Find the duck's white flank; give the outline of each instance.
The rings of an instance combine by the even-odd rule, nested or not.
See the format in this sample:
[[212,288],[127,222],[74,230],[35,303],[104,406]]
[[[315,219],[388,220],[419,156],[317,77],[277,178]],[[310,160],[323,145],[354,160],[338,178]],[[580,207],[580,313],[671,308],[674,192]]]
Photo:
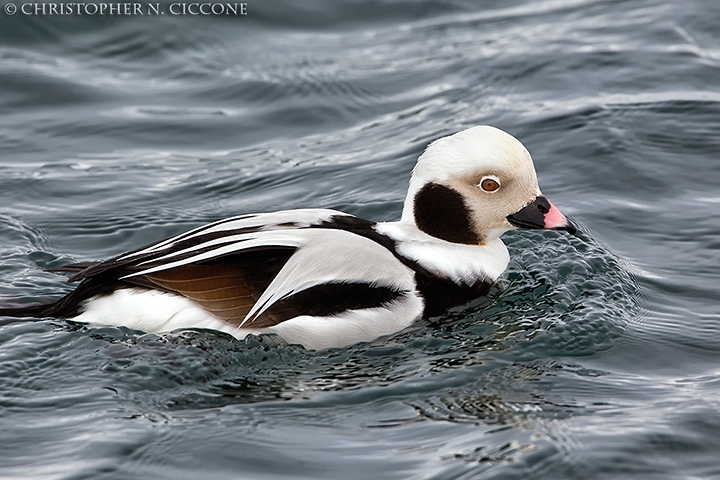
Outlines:
[[349,311],[330,317],[299,316],[268,328],[267,331],[277,333],[288,342],[301,344],[307,348],[319,350],[330,347],[344,347],[360,342],[369,342],[381,336],[393,334],[406,328],[421,317],[423,309],[423,302],[421,298],[415,295],[407,295],[395,301],[386,307]]
[[369,342],[381,336],[393,334],[406,328],[421,316],[423,309],[423,300],[414,294],[405,295],[385,307],[347,311],[337,315],[325,317],[302,315],[273,326],[261,329],[235,327],[214,317],[191,301],[181,296],[153,290],[121,289],[108,295],[94,298],[86,302],[84,312],[72,320],[98,326],[122,326],[147,332],[165,333],[186,329],[208,329],[221,331],[243,340],[248,334],[276,333],[290,344],[299,344],[309,349],[339,348],[362,342]]
[[219,330],[232,334],[236,328],[218,319],[187,298],[181,296],[155,290],[139,289],[120,289],[108,295],[93,297],[84,303],[84,312],[72,319],[77,322],[108,326],[123,326],[147,332],[163,333],[180,329],[195,328],[202,328]]

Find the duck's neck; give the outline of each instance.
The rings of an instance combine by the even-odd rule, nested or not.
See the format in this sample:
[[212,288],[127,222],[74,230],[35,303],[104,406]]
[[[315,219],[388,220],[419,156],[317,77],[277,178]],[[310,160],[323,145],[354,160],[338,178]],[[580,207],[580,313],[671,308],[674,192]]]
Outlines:
[[454,306],[461,305],[486,294],[490,287],[506,268],[509,261],[509,255],[502,241],[498,238],[484,245],[467,245],[448,242],[431,236],[418,229],[416,224],[402,221],[376,224],[376,231],[392,241],[395,254],[405,265],[414,270],[417,287],[425,302],[424,316],[435,316]]
[[395,242],[395,249],[398,254],[418,264],[432,273],[442,277],[447,278],[458,284],[471,284],[477,281],[482,280],[493,282],[499,277],[506,268],[509,262],[509,254],[504,244],[500,238],[496,238],[481,245],[472,245],[449,242],[427,234],[418,228],[414,222],[407,222],[401,220],[397,222],[378,223],[375,230],[379,233],[388,237]]

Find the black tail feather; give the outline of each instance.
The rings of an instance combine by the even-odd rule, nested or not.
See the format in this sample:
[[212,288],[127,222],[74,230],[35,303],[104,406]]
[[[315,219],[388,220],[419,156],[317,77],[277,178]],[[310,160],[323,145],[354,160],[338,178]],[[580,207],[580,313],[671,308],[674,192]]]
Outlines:
[[68,283],[72,283],[82,279],[83,277],[83,273],[90,268],[96,266],[102,262],[89,261],[91,262],[82,262],[64,265],[62,266],[46,269],[46,271],[54,273],[69,273],[74,274],[68,279]]
[[100,262],[89,261],[91,262],[82,262],[64,265],[57,267],[50,268],[46,269],[47,272],[62,273],[78,273],[89,268],[98,264]]
[[[85,285],[81,284],[76,290],[55,301],[48,301],[31,304],[12,304],[0,305],[0,316],[22,318],[44,318],[48,317],[63,318],[68,318],[79,313],[81,302],[87,299],[95,293],[100,293],[105,288],[98,288],[92,281],[90,286],[87,281]],[[76,275],[90,267],[95,265],[99,262],[80,262],[47,269],[48,272],[63,273],[72,273]]]
[[99,279],[94,278],[85,280],[73,291],[55,301],[24,305],[14,305],[0,306],[0,316],[31,318],[72,318],[82,313],[85,301],[93,297],[110,294],[117,289],[125,287],[144,288],[138,285],[133,285],[113,279]]
[[57,302],[48,303],[32,304],[24,306],[16,306],[0,307],[0,316],[8,317],[27,318],[42,318],[55,316],[52,313]]

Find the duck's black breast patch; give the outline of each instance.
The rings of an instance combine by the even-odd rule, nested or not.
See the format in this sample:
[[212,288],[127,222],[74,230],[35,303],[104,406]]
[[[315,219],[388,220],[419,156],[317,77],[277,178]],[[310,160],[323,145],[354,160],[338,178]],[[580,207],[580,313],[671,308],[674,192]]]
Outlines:
[[423,186],[416,194],[414,200],[414,215],[416,224],[420,230],[432,236],[449,242],[465,244],[478,244],[480,240],[479,236],[473,227],[469,209],[460,193],[449,187],[432,182]]

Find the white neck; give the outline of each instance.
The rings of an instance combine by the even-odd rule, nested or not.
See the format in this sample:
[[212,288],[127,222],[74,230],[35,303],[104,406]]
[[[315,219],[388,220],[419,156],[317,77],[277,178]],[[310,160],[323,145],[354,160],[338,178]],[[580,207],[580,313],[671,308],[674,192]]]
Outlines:
[[415,262],[439,276],[448,278],[459,285],[472,284],[479,280],[495,281],[505,270],[509,262],[509,252],[500,238],[496,238],[481,245],[469,245],[448,242],[428,235],[417,228],[412,219],[409,223],[403,219],[397,222],[387,222],[377,224],[376,229],[379,233],[386,235],[396,241],[396,249],[399,254]]
[[415,226],[414,211],[414,198],[425,183],[417,178],[413,176],[410,180],[408,189],[403,206],[401,218],[400,222]]

